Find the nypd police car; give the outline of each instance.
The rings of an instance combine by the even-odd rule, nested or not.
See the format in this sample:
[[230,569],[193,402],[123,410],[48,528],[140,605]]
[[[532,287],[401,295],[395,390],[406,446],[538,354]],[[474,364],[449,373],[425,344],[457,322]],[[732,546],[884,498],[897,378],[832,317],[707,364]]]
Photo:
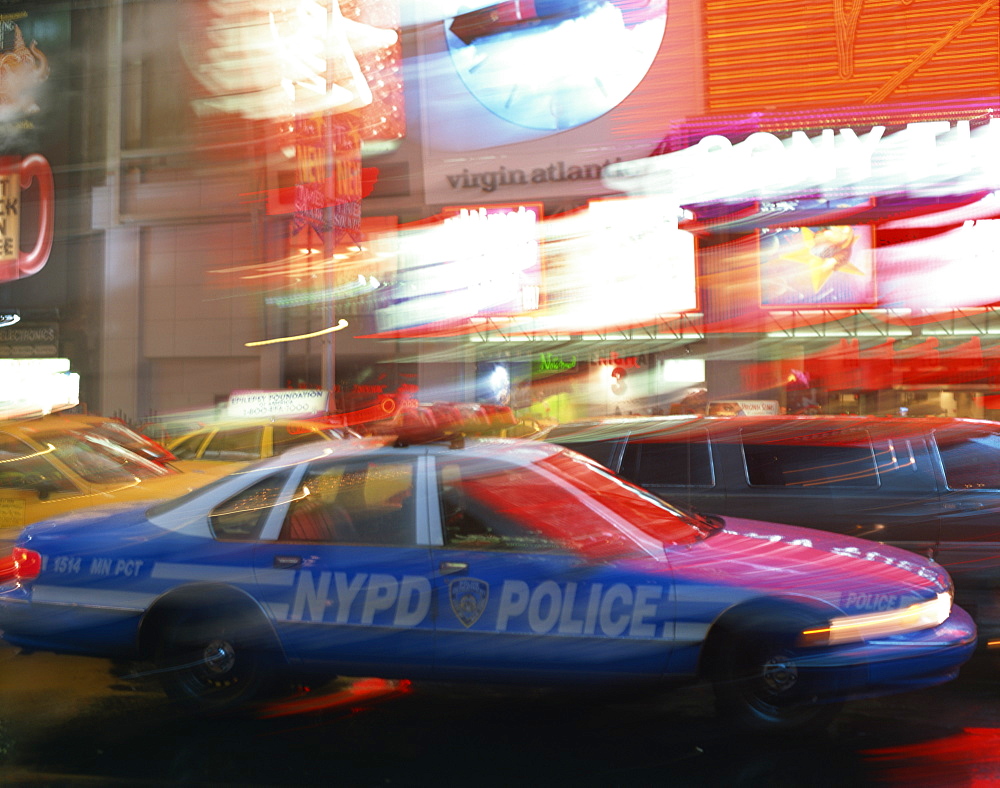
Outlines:
[[620,682],[710,681],[725,717],[754,729],[777,730],[826,724],[844,699],[921,688],[951,679],[974,650],[976,630],[966,613],[954,605],[947,572],[919,555],[839,535],[735,518],[704,518],[674,508],[571,450],[539,442],[494,439],[415,442],[383,437],[308,445],[254,464],[182,497],[157,504],[79,511],[25,527],[9,560],[9,576],[0,588],[0,627],[7,642],[24,649],[149,661],[170,696],[191,708],[211,711],[231,708],[304,675],[605,685]]

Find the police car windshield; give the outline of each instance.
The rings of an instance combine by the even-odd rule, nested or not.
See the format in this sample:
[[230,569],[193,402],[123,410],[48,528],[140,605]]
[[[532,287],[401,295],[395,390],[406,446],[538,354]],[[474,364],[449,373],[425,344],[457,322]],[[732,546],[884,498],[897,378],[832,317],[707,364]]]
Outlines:
[[542,464],[547,468],[556,472],[572,485],[584,491],[644,533],[666,544],[680,544],[698,540],[708,535],[714,529],[705,521],[667,503],[646,491],[626,481],[601,465],[585,457],[568,453],[560,453],[547,458]]

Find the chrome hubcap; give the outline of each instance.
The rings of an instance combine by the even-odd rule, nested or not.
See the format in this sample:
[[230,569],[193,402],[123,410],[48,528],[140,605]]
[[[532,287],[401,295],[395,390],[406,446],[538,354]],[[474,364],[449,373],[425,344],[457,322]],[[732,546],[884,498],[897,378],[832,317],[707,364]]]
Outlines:
[[231,644],[223,640],[214,640],[204,647],[203,660],[207,670],[214,675],[219,676],[227,674],[232,670],[235,663],[235,653]]
[[785,658],[774,657],[767,661],[763,667],[763,680],[770,691],[777,693],[787,691],[797,682],[798,672],[794,662]]

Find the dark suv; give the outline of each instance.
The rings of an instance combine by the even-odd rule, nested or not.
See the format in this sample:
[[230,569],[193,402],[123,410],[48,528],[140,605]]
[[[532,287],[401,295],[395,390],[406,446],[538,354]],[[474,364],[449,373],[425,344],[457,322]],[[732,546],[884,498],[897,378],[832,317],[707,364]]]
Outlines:
[[685,416],[595,420],[558,425],[539,437],[575,449],[670,502],[702,512],[802,525],[891,544],[934,558],[950,572],[956,587],[956,599],[975,617],[984,635],[1000,633],[1000,423],[969,419],[835,416],[713,417]]

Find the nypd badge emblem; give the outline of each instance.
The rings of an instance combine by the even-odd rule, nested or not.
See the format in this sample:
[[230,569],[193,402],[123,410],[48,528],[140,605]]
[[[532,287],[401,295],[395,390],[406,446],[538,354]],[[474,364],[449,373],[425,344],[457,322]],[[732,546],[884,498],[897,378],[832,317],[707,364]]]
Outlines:
[[489,597],[489,585],[484,581],[472,578],[462,578],[451,581],[449,585],[449,594],[451,607],[456,617],[463,626],[468,628],[477,622],[484,611]]

